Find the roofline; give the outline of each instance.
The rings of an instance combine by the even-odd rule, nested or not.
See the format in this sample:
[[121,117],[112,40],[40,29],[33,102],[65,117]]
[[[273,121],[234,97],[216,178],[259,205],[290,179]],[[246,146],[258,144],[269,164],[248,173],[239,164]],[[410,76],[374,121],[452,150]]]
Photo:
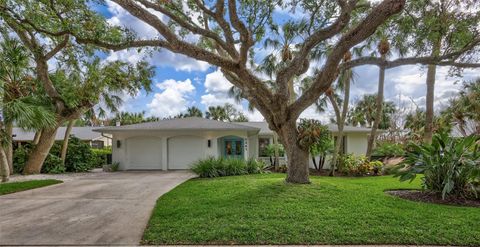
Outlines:
[[258,128],[241,128],[237,129],[229,128],[214,128],[210,129],[200,128],[180,128],[174,129],[154,128],[135,128],[131,129],[127,128],[97,128],[99,129],[94,129],[91,131],[103,133],[106,132],[114,132],[121,131],[119,132],[130,131],[174,131],[178,130],[189,131],[215,131],[219,130],[224,131],[233,131],[237,130],[244,131],[260,131],[260,129]]

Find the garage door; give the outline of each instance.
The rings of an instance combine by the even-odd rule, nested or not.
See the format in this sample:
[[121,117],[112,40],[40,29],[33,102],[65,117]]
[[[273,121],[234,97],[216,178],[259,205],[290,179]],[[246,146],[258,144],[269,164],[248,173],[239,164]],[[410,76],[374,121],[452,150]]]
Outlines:
[[161,139],[153,137],[135,137],[127,140],[127,153],[128,165],[127,169],[134,170],[139,170],[162,169],[161,163],[162,161],[162,156]]
[[168,169],[190,169],[192,163],[200,159],[205,157],[205,148],[207,144],[205,139],[200,137],[190,136],[179,136],[177,137],[173,137],[168,139]]

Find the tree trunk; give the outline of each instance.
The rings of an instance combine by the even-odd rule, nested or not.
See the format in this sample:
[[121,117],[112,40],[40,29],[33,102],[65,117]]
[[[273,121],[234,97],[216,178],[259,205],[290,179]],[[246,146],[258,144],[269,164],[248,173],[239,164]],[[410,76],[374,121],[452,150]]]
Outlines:
[[[373,124],[368,141],[366,155],[367,158],[370,159],[376,137],[376,133],[379,126],[379,124],[381,120],[383,108],[384,90],[385,72],[385,68],[386,67],[382,66],[379,69],[379,76],[378,89],[376,101],[376,109],[375,116]],[[382,55],[382,59],[385,59],[385,55]]]
[[64,166],[65,162],[68,146],[69,139],[71,131],[75,122],[75,120],[70,120],[66,128],[62,145],[61,151],[61,155],[60,157]]
[[275,132],[273,135],[274,153],[274,170],[277,171],[279,170],[279,158],[278,141],[278,136]]
[[55,128],[49,129],[44,129],[42,132],[41,138],[38,143],[32,151],[26,164],[23,173],[26,174],[36,174],[41,172],[42,165],[55,141],[55,137],[58,127],[58,126],[53,127]]
[[41,137],[42,132],[41,128],[39,131],[38,129],[35,133],[33,141],[33,144],[36,145],[38,144]]
[[335,174],[336,165],[338,158],[340,150],[343,144],[343,138],[344,134],[343,131],[346,117],[348,110],[349,99],[350,93],[350,82],[351,78],[346,78],[344,85],[344,97],[342,109],[342,112],[340,112],[340,109],[332,94],[327,95],[334,109],[335,114],[336,118],[338,131],[337,136],[337,141],[335,145],[335,149],[332,157],[332,161],[330,167],[330,171],[329,176],[334,176]]
[[323,170],[325,162],[325,157],[326,159],[325,155],[321,155],[323,156],[320,156],[319,165],[319,170]]
[[8,182],[9,180],[10,172],[6,153],[4,148],[0,148],[0,170],[1,182]]
[[286,181],[287,183],[291,183],[306,184],[310,183],[309,178],[309,166],[308,162],[309,154],[308,150],[303,149],[297,142],[298,135],[297,128],[295,119],[290,121],[286,122],[279,131],[279,135],[280,135],[287,154],[288,160],[288,165]]
[[316,170],[320,170],[318,166],[317,165],[316,159],[314,155],[312,155],[312,160],[314,167]]
[[[426,102],[426,120],[424,132],[424,142],[430,143],[432,139],[433,133],[434,109],[434,93],[435,87],[436,65],[428,65],[426,83],[427,87]],[[441,41],[440,39],[433,44],[432,56],[438,56],[440,52]]]
[[5,148],[5,153],[10,174],[13,174],[13,123],[6,123],[5,126],[5,130],[6,134],[8,137],[8,141]]

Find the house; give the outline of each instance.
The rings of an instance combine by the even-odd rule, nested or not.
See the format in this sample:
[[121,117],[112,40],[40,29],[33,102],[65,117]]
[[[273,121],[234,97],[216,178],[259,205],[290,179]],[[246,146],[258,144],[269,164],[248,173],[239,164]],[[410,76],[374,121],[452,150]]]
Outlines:
[[[107,135],[103,135],[102,133],[93,131],[99,127],[73,127],[71,131],[71,135],[72,135],[87,143],[94,148],[102,148],[113,145],[112,144],[111,136]],[[35,135],[35,131],[28,131],[21,128],[13,128],[13,142],[18,145],[23,143],[32,142]],[[63,141],[66,129],[66,127],[60,127],[57,131],[55,138],[56,141]]]
[[[273,133],[265,122],[240,122],[230,123],[195,117],[156,121],[130,125],[99,128],[94,130],[106,134],[112,135],[113,139],[112,153],[114,162],[118,162],[120,170],[160,170],[189,169],[193,162],[211,156],[215,157],[238,158],[244,159],[253,158],[262,158],[263,150],[268,144],[272,143]],[[365,154],[369,128],[345,127],[345,146],[343,152],[359,154]],[[335,125],[329,125],[330,129],[335,136],[336,129]]]

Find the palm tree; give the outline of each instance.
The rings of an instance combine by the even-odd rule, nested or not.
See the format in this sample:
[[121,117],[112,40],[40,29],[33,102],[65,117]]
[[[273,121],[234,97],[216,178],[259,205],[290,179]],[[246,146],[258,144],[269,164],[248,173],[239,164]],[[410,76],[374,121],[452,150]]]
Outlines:
[[1,105],[2,117],[0,125],[1,127],[1,154],[3,175],[2,180],[7,180],[9,174],[13,173],[13,159],[12,132],[14,122],[20,127],[38,130],[39,128],[48,126],[45,122],[51,124],[54,119],[53,114],[46,109],[35,93],[36,89],[30,65],[29,54],[19,41],[4,34],[2,43],[0,45],[0,63]]
[[203,115],[202,111],[198,108],[194,106],[187,108],[187,112],[186,116],[191,117],[198,117],[202,118],[203,116]]
[[[329,88],[324,95],[315,102],[317,112],[325,112],[328,100],[334,109],[335,117],[332,122],[336,123],[338,130],[333,155],[331,162],[330,171],[329,175],[334,176],[339,153],[342,145],[343,145],[343,138],[344,134],[343,130],[348,110],[350,95],[350,86],[354,79],[354,74],[352,69],[348,69],[340,72],[340,73],[334,88]],[[308,90],[311,84],[311,80],[307,76],[302,82],[301,87],[302,91]],[[343,58],[343,62],[347,62],[351,60],[352,56],[351,52],[347,52]],[[337,92],[339,91],[343,92],[343,100]]]
[[[375,115],[374,120],[368,140],[366,155],[367,158],[370,159],[376,137],[376,133],[382,118],[384,95],[385,71],[385,66],[379,66],[379,76],[378,89],[377,93]],[[390,47],[389,43],[387,39],[383,38],[380,42],[378,46],[378,51],[382,60],[385,60],[387,55],[390,51]]]
[[122,125],[127,125],[140,123],[147,122],[145,117],[146,111],[130,113],[132,112],[122,112],[124,111],[116,113],[115,117],[111,120],[111,124],[114,125],[118,123]]
[[227,121],[228,119],[228,117],[224,107],[220,106],[210,106],[205,114],[206,116],[206,118],[215,120],[220,121]]
[[[349,111],[347,122],[351,125],[359,125],[365,127],[372,127],[375,120],[376,108],[377,110],[376,101],[377,97],[375,93],[370,95],[364,95],[361,99],[357,101],[356,106]],[[391,115],[396,111],[395,105],[392,101],[387,101],[382,104],[381,118],[380,116],[379,127],[381,129],[385,129],[389,128],[390,124]]]

